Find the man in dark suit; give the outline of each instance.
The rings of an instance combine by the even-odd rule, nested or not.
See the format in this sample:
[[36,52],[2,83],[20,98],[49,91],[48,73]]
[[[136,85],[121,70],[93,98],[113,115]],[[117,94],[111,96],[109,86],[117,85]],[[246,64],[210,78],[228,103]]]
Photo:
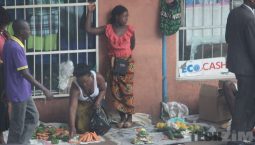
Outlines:
[[[253,9],[255,8],[255,0],[244,0],[244,4],[232,10],[229,15],[227,20],[226,33],[225,35],[228,46],[227,67],[231,72],[235,73],[238,83],[238,93],[236,97],[236,101],[234,110],[233,115],[231,128],[233,132],[244,132],[248,133],[252,130],[255,124],[255,17]],[[239,144],[241,145],[245,143],[239,142],[235,142],[230,142],[227,144],[232,145]]]

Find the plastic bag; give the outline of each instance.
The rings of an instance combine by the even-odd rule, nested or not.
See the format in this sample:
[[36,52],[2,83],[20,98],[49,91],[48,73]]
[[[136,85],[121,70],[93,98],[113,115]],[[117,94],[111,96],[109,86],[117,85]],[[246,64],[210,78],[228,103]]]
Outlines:
[[171,118],[180,117],[178,118],[183,118],[185,116],[189,115],[189,111],[187,106],[183,104],[176,102],[170,102],[166,103],[162,102],[161,117],[162,120],[167,121]]
[[69,60],[69,61],[64,62],[60,64],[59,71],[59,84],[58,86],[60,90],[66,90],[68,87],[69,81],[71,77],[72,76],[73,76],[74,67],[73,62]]

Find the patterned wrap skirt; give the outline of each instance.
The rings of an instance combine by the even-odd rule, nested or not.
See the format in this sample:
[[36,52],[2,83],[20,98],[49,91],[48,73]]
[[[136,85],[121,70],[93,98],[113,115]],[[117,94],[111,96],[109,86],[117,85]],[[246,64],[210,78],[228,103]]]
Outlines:
[[116,75],[112,74],[111,88],[113,99],[114,100],[113,103],[114,107],[117,111],[122,112],[128,114],[134,114],[134,103],[133,88],[134,70],[134,61],[132,57],[131,57],[127,59],[129,63],[128,70],[127,74],[123,76]]

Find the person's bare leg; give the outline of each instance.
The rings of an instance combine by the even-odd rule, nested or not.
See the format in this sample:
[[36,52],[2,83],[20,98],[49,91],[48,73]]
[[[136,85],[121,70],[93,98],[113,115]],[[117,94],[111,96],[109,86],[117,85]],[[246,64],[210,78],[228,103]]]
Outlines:
[[123,127],[126,128],[128,128],[132,126],[132,114],[127,114],[127,118],[126,122],[125,122]]
[[123,126],[126,120],[126,114],[122,112],[119,112],[120,118],[121,118],[119,123],[117,125],[118,128],[123,128]]

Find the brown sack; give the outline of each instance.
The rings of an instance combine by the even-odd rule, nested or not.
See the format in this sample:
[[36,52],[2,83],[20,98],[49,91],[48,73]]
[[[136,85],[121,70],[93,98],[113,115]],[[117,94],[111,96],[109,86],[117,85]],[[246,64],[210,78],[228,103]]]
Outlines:
[[219,93],[218,88],[218,87],[210,85],[206,85],[206,84],[201,86],[199,102],[199,113],[200,119],[212,122],[220,122],[225,121],[231,119],[231,115],[227,104],[224,95],[223,97],[223,93]]

